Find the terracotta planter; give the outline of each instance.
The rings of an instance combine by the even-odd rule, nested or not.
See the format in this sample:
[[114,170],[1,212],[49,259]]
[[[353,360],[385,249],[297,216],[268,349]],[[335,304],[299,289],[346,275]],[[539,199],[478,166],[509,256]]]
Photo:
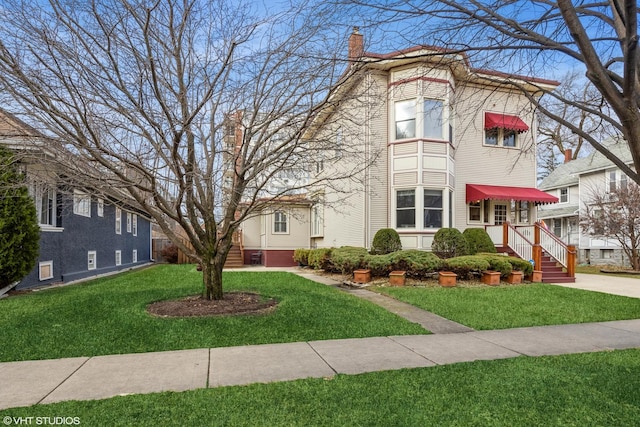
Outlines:
[[404,286],[405,284],[405,278],[406,272],[404,271],[392,271],[389,276],[389,282],[391,286]]
[[523,277],[523,272],[521,271],[513,271],[511,272],[507,279],[508,283],[513,284],[518,284],[522,283]]
[[532,282],[542,282],[542,274],[543,272],[535,269],[531,275],[527,276],[527,280],[531,281]]
[[439,284],[443,287],[455,287],[456,285],[456,280],[457,276],[455,273],[446,271],[442,271],[438,273],[438,280]]
[[354,270],[354,282],[357,283],[369,283],[371,280],[371,273],[369,269],[366,269],[362,270]]
[[497,271],[493,271],[490,270],[483,272],[482,279],[481,278],[482,283],[492,286],[496,286],[500,284],[500,277],[501,273]]

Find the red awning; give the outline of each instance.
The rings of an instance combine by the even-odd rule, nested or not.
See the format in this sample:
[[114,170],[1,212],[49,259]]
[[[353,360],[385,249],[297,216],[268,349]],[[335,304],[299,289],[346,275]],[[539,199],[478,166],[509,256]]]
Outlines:
[[508,200],[525,201],[542,204],[549,203],[556,203],[560,200],[558,198],[535,188],[523,187],[514,187],[472,184],[466,184],[466,203],[487,199],[496,200]]
[[496,128],[500,128],[504,129],[513,130],[519,132],[526,132],[529,128],[527,124],[517,116],[502,114],[485,112],[485,130]]

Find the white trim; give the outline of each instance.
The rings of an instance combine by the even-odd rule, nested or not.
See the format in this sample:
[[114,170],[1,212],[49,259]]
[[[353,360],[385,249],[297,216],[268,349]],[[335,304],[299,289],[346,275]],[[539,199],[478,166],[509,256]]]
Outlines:
[[131,233],[132,229],[132,215],[130,212],[126,212],[126,227],[127,233]]
[[132,254],[132,263],[136,263],[138,262],[137,259],[137,249],[133,249]]
[[104,217],[104,201],[102,198],[98,198],[97,201],[97,216],[100,217]]
[[[52,260],[50,261],[44,261],[39,263],[38,271],[39,273],[39,280],[42,281],[51,279],[54,277],[53,268],[53,262]],[[46,277],[42,275],[42,268],[47,265],[50,269],[50,275]]]
[[91,217],[91,197],[90,195],[74,189],[73,200],[73,213],[77,215],[87,217]]
[[132,228],[133,236],[137,236],[138,234],[138,218],[137,214],[133,214],[132,219]]
[[95,270],[97,267],[97,252],[95,251],[88,251],[87,254],[87,270]]
[[122,209],[116,206],[115,209],[115,233],[119,235],[123,234],[122,233]]
[[[272,224],[272,234],[277,235],[286,235],[290,234],[290,215],[288,211],[284,209],[278,209],[274,211],[272,217],[273,217]],[[286,229],[285,231],[276,231],[276,216],[279,212],[284,215],[284,222]],[[278,222],[282,224],[282,221]]]
[[115,253],[115,265],[118,266],[122,265],[122,254],[121,250],[116,250]]

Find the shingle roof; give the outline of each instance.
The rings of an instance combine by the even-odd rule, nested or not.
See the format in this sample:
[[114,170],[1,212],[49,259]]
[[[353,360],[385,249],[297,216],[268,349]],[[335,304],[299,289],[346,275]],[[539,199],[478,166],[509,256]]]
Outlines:
[[[570,161],[559,166],[540,182],[538,188],[544,191],[556,188],[565,187],[578,184],[579,175],[586,172],[604,169],[612,167],[613,163],[599,152],[595,151],[586,157]],[[625,142],[607,144],[608,150],[625,162],[630,163],[632,159],[628,146]]]

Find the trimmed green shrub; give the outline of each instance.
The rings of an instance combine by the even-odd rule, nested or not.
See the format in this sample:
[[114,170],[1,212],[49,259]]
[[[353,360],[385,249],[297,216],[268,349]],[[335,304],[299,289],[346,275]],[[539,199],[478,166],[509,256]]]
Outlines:
[[490,263],[489,270],[499,271],[501,273],[501,277],[507,277],[512,271],[512,266],[508,259],[510,257],[498,255],[475,255],[485,259]]
[[455,257],[444,260],[444,269],[451,271],[457,274],[459,279],[469,279],[474,275],[478,276],[484,271],[490,269],[490,262],[484,257],[472,255],[463,256]]
[[384,255],[368,255],[363,259],[364,268],[372,270],[371,271],[372,276],[377,277],[387,276],[393,269],[393,265],[390,256],[392,254],[386,254]]
[[319,248],[310,250],[308,257],[308,265],[316,269],[324,269],[329,266],[332,250],[331,248]]
[[353,271],[362,267],[364,258],[368,255],[366,248],[358,247],[344,246],[346,247],[335,248],[331,253],[331,259],[328,267],[331,271],[338,272],[345,274],[351,274]]
[[476,254],[480,252],[489,253],[496,253],[496,249],[495,246],[487,232],[482,228],[466,228],[463,233],[468,245],[468,254],[472,255]]
[[510,256],[509,257],[505,257],[512,266],[514,270],[522,271],[525,276],[532,274],[533,270],[533,265],[529,261],[514,257]]
[[432,245],[432,251],[438,256],[445,259],[467,255],[468,253],[468,246],[465,238],[461,232],[454,228],[442,228],[434,235],[434,239]]
[[311,251],[310,249],[300,248],[294,250],[293,260],[302,266],[308,266],[309,264],[308,258]]
[[384,228],[377,231],[374,237],[372,244],[371,253],[378,255],[386,254],[401,250],[402,248],[400,238],[396,230],[389,228]]
[[430,273],[438,271],[443,266],[443,261],[436,255],[430,252],[412,249],[414,250],[403,250],[388,254],[389,259],[392,265],[392,270],[401,270],[407,272],[407,276],[418,277],[423,277]]

